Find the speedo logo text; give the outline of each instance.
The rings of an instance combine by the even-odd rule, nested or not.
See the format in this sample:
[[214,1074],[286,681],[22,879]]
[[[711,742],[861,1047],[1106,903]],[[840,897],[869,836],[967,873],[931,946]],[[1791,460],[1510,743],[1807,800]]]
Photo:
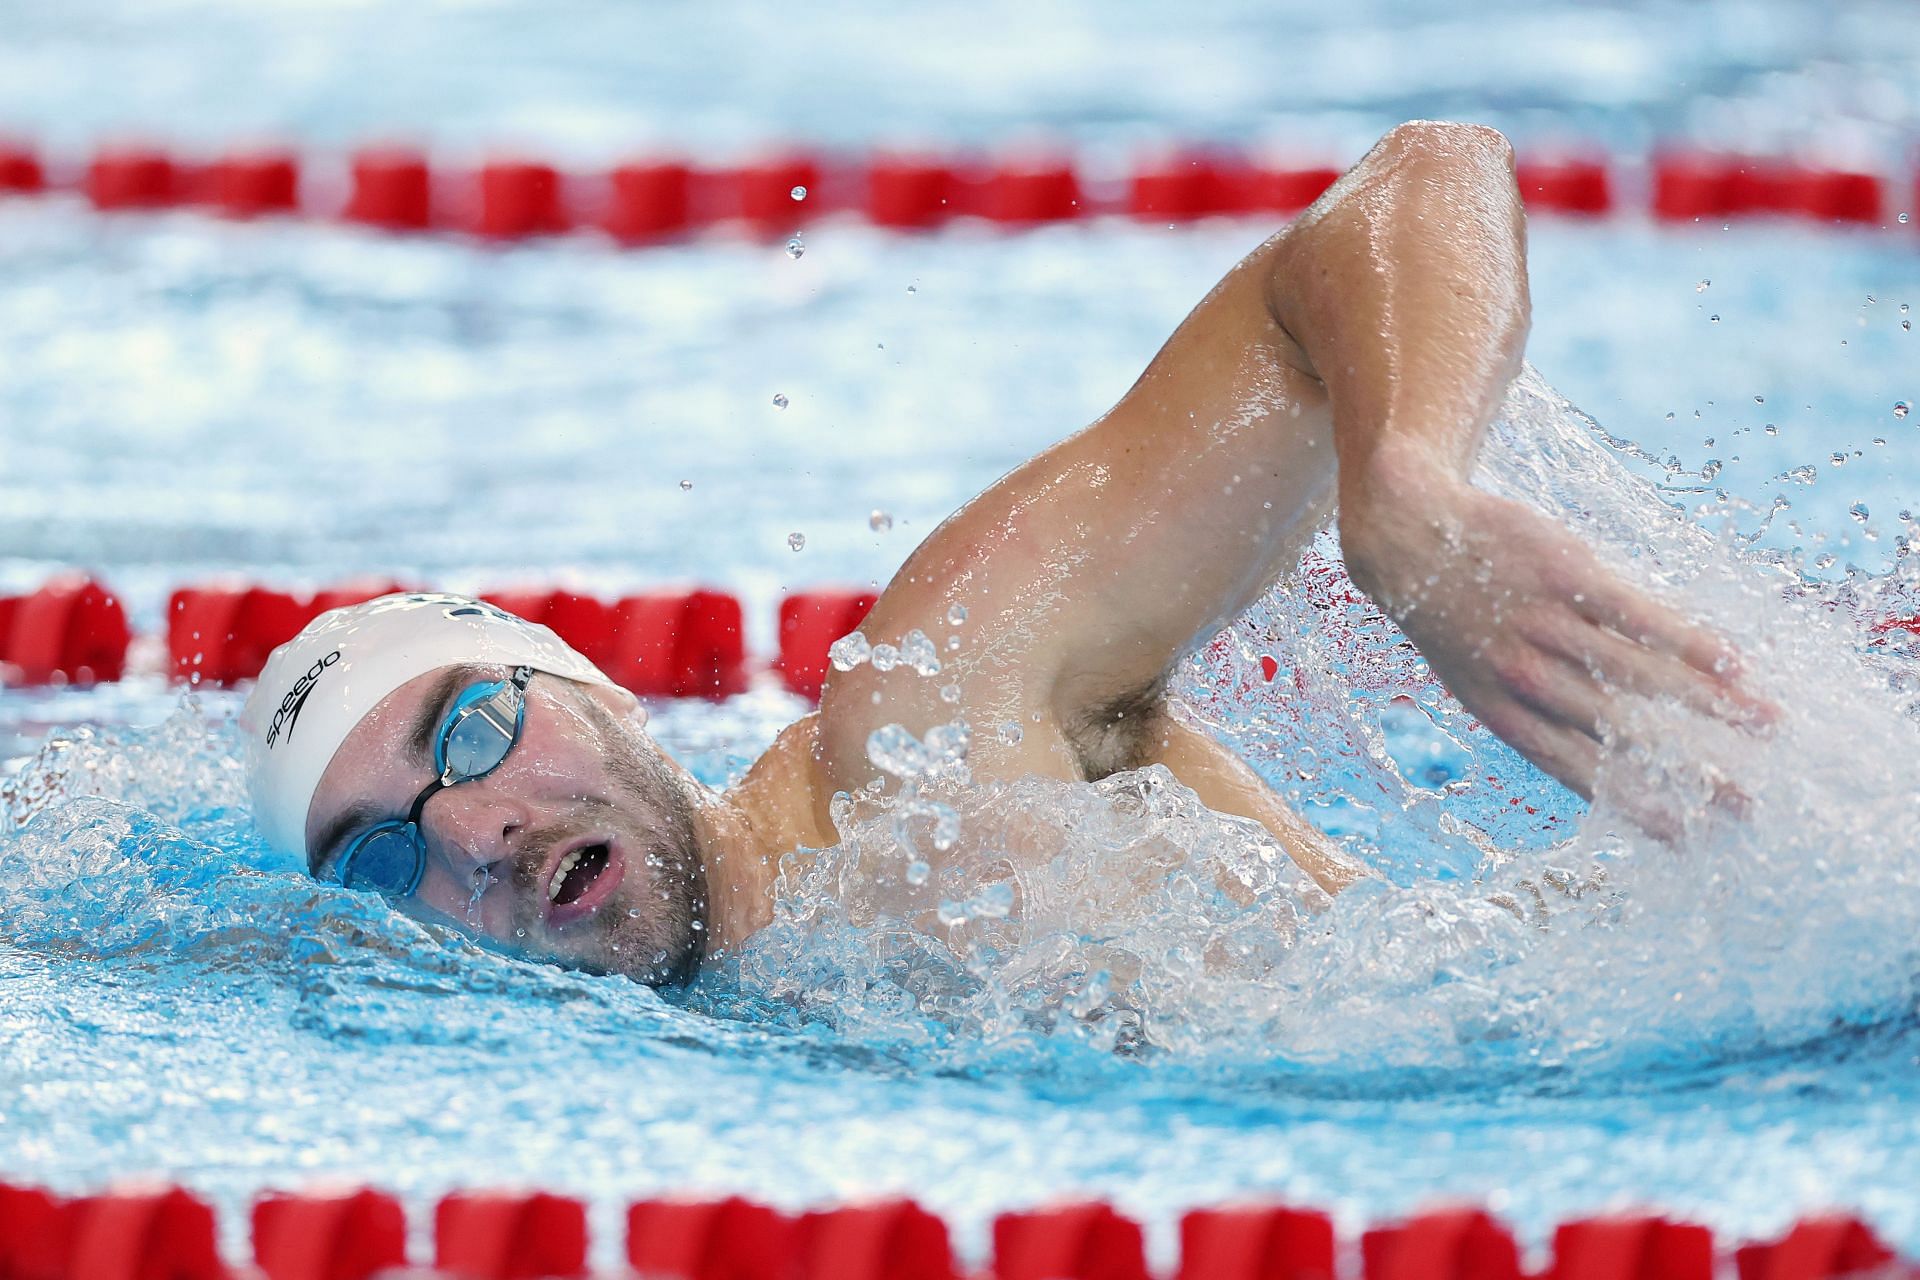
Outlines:
[[286,738],[291,738],[297,719],[316,683],[326,670],[339,661],[341,653],[336,649],[316,662],[297,680],[276,709],[265,739],[268,749],[275,747],[284,730]]

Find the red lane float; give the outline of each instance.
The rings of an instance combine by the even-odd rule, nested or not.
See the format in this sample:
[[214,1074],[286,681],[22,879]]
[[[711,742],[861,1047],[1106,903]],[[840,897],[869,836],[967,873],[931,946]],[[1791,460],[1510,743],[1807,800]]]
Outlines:
[[1250,177],[1243,163],[1206,151],[1194,151],[1144,163],[1133,173],[1126,198],[1126,211],[1138,219],[1157,221],[1180,221],[1241,211],[1248,201]]
[[181,202],[186,194],[184,175],[171,157],[155,148],[130,146],[102,149],[90,162],[85,181],[86,194],[96,209],[110,211],[162,208]]
[[1364,1280],[1521,1280],[1518,1246],[1507,1228],[1480,1209],[1462,1209],[1423,1214],[1397,1224],[1366,1231],[1361,1240]]
[[554,167],[529,160],[501,159],[487,163],[477,175],[478,211],[473,230],[482,237],[493,239],[515,239],[563,233],[573,225],[564,203],[562,177]]
[[715,1201],[647,1201],[630,1205],[627,1221],[627,1255],[631,1268],[640,1275],[665,1280],[750,1280],[781,1275],[793,1255],[796,1225],[792,1219],[769,1208],[736,1197]]
[[266,1280],[370,1280],[379,1273],[406,1265],[406,1222],[403,1208],[394,1197],[368,1189],[325,1194],[265,1195],[253,1205],[251,1220],[254,1259]]
[[435,1268],[459,1280],[569,1280],[586,1275],[587,1227],[585,1205],[578,1200],[537,1192],[525,1194],[464,1192],[450,1194],[438,1203],[435,1213]]
[[1879,176],[1858,172],[1812,168],[1782,159],[1668,151],[1654,157],[1652,213],[1664,221],[1692,221],[1757,216],[1798,217],[1823,222],[1874,225],[1884,221],[1884,188]]
[[1000,1215],[993,1224],[993,1274],[997,1280],[1151,1280],[1145,1261],[1144,1236],[1140,1225],[1103,1202]]
[[1306,167],[1302,168],[1264,168],[1255,170],[1247,177],[1248,195],[1237,212],[1256,213],[1293,213],[1306,208],[1321,196],[1340,177],[1340,170],[1328,167]]
[[1590,1218],[1559,1225],[1553,1239],[1553,1263],[1544,1280],[1713,1280],[1715,1255],[1711,1230],[1701,1226],[1674,1222],[1658,1217]]
[[[910,1201],[899,1201],[844,1207],[805,1214],[798,1223],[797,1280],[960,1280],[945,1222]],[[777,1276],[777,1271],[759,1271],[760,1276]]]
[[857,629],[878,598],[874,592],[819,590],[791,594],[782,601],[778,615],[778,654],[774,665],[786,688],[806,698],[819,699],[829,666],[829,649],[835,641]]
[[1006,161],[971,183],[969,211],[994,222],[1005,224],[1033,224],[1072,220],[1086,214],[1079,177],[1071,163],[1063,159],[1033,157]]
[[[821,209],[821,162],[812,156],[795,154],[772,157],[722,173],[720,180],[726,192],[718,213],[719,219],[740,219],[761,234],[790,234],[801,221]],[[792,194],[797,188],[805,192],[799,201]]]
[[935,158],[882,153],[868,166],[865,212],[869,221],[878,226],[901,230],[922,230],[936,226],[958,213],[955,203],[961,182],[953,167]]
[[292,638],[318,613],[311,603],[286,593],[246,587],[195,587],[176,590],[169,600],[167,642],[172,679],[226,685],[257,677],[274,648]]
[[0,1185],[0,1275],[10,1280],[66,1280],[73,1219],[67,1204],[43,1190]]
[[1587,216],[1605,214],[1613,210],[1612,183],[1605,163],[1597,159],[1521,160],[1516,163],[1516,181],[1528,209]]
[[1331,1219],[1322,1212],[1275,1207],[1248,1207],[1233,1209],[1204,1209],[1188,1212],[1180,1222],[1180,1266],[1175,1280],[1330,1280],[1336,1273],[1336,1234]]
[[394,232],[423,231],[434,225],[431,175],[423,151],[391,146],[362,149],[351,160],[351,195],[342,216],[347,220]]
[[205,201],[225,216],[242,219],[297,212],[299,207],[299,167],[297,159],[289,150],[267,150],[231,153],[210,166],[202,176]]
[[31,594],[0,602],[0,682],[25,685],[80,684],[117,681],[122,677],[131,635],[121,601],[100,584],[83,576],[54,579]]
[[74,1200],[68,1207],[67,1280],[148,1280],[162,1276],[169,1280],[226,1280],[230,1273],[218,1253],[215,1214],[205,1202],[178,1188],[148,1192],[113,1193]]
[[[1896,1256],[1867,1225],[1852,1217],[1834,1216],[1801,1220],[1778,1242],[1749,1244],[1735,1251],[1738,1280],[1820,1280],[1864,1273],[1887,1273]],[[1909,1277],[1919,1273],[1911,1266],[1901,1267],[1897,1274]]]
[[29,146],[0,138],[0,194],[38,194],[46,189],[46,176],[37,152]]
[[609,176],[609,195],[600,225],[614,239],[630,246],[660,241],[685,232],[691,225],[691,169],[680,162],[636,162],[618,167]]

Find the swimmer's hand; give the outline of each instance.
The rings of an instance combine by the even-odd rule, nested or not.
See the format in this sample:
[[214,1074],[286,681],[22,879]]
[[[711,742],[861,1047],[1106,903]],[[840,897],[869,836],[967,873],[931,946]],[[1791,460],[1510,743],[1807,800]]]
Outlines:
[[1373,486],[1378,502],[1343,502],[1342,539],[1350,575],[1405,631],[1446,686],[1473,715],[1540,768],[1591,800],[1601,744],[1621,695],[1677,700],[1698,712],[1748,727],[1768,723],[1776,709],[1741,689],[1737,657],[1722,638],[1647,596],[1605,567],[1579,538],[1523,504],[1496,497],[1407,460],[1398,481]]

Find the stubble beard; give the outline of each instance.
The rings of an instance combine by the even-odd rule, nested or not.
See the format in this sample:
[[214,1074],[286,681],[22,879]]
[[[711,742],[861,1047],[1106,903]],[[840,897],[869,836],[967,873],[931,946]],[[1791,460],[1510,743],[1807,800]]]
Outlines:
[[[582,700],[596,727],[611,797],[584,802],[582,819],[541,833],[528,842],[531,855],[514,861],[512,892],[516,933],[541,945],[527,950],[535,958],[598,974],[618,974],[654,987],[690,981],[704,956],[707,933],[708,890],[689,798],[679,779],[653,753],[634,741],[633,733],[589,697]],[[626,860],[624,877],[613,898],[590,917],[558,934],[543,925],[538,876],[549,851],[561,842],[604,826],[617,828]]]

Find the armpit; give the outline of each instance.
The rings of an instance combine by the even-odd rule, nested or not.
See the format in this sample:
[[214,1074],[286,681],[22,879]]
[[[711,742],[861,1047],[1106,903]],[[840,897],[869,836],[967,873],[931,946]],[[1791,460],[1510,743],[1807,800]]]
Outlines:
[[1164,709],[1165,679],[1160,678],[1084,708],[1066,717],[1064,724],[1065,735],[1084,781],[1098,781],[1120,771],[1144,766],[1158,757],[1159,736]]

